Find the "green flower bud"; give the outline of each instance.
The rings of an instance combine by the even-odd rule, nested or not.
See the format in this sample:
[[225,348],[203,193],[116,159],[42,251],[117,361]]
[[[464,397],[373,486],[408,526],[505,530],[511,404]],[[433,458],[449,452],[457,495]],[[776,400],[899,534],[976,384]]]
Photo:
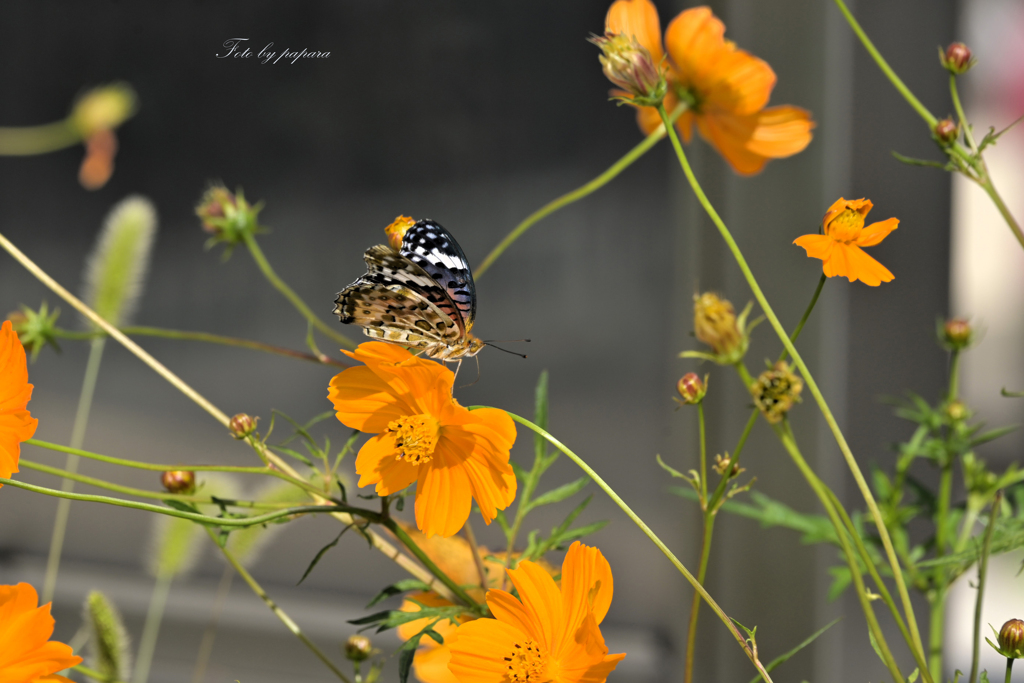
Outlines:
[[373,648],[371,640],[367,637],[362,635],[357,634],[349,637],[344,646],[345,655],[348,660],[355,662],[361,662],[369,658],[373,653]]

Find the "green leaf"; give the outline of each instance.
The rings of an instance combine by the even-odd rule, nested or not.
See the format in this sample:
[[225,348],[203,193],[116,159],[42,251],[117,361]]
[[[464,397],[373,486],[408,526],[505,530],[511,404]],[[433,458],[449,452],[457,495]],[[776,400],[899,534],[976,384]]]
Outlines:
[[1015,431],[1019,428],[1019,425],[1009,425],[1004,427],[994,429],[977,436],[970,441],[970,447],[973,448],[979,445],[999,438]]
[[852,582],[852,576],[849,567],[844,565],[829,567],[828,572],[833,576],[833,581],[829,589],[827,597],[828,601],[831,602],[838,598]]
[[868,634],[869,636],[869,640],[873,650],[882,662],[885,663],[885,660],[875,637],[873,633],[869,630]]
[[380,612],[358,619],[347,622],[354,625],[362,625],[379,624],[377,632],[381,632],[410,622],[425,618],[432,619],[436,622],[443,620],[457,621],[458,617],[465,613],[466,609],[460,606],[426,607],[420,604],[420,611],[411,611],[391,610]]
[[350,525],[343,528],[339,533],[334,540],[330,542],[320,549],[313,559],[296,585],[300,585],[305,580],[327,551],[336,546],[344,534],[352,526]]
[[496,510],[496,519],[499,525],[502,528],[507,540],[511,532],[511,528],[508,522],[503,510]]
[[944,163],[927,160],[923,160],[905,156],[895,151],[891,151],[892,155],[899,161],[905,164],[919,166],[933,167],[948,171],[955,170],[950,163]]
[[314,467],[313,462],[308,457],[293,449],[278,445],[269,445],[269,448],[289,456],[297,460],[310,467]]
[[[803,533],[801,543],[808,544],[826,542],[839,545],[835,530],[828,518],[824,515],[798,512],[758,491],[753,491],[751,495],[754,505],[731,500],[722,505],[722,510],[759,521],[764,527],[783,527]],[[670,487],[671,492],[684,498],[697,500],[697,494],[691,489],[680,487]]]
[[[818,630],[795,647],[782,655],[772,660],[765,668],[769,674],[776,668],[787,661],[800,651],[808,646],[833,626],[841,620],[838,618]],[[758,673],[749,683],[756,683],[763,678]]]
[[527,507],[527,511],[533,510],[534,508],[563,501],[579,492],[591,481],[589,476],[584,476],[579,479],[556,488],[538,496],[531,501]]
[[428,585],[421,581],[414,579],[405,579],[388,586],[381,590],[366,606],[367,609],[377,604],[390,597],[409,591],[427,591],[430,589]]
[[1018,398],[1024,397],[1024,391],[1009,391],[1004,386],[1001,390],[1001,395],[1005,397],[1009,397]]
[[914,683],[918,678],[920,673],[919,668],[915,668],[907,678],[908,683]]

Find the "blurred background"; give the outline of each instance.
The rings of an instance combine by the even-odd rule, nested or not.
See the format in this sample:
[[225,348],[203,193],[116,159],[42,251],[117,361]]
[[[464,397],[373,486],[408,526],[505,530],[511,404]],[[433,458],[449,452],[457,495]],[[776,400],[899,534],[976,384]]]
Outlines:
[[[157,205],[160,227],[137,324],[218,333],[302,349],[306,324],[240,249],[223,262],[218,247],[209,251],[192,208],[212,179],[264,201],[262,247],[276,270],[327,321],[337,292],[363,272],[362,253],[398,214],[435,218],[453,233],[474,265],[528,213],[600,173],[641,139],[630,110],[613,106],[588,35],[601,31],[608,1],[486,3],[454,0],[343,2],[167,3],[153,9],[108,2],[4,3],[0,9],[0,126],[32,125],[60,119],[81,90],[118,79],[133,84],[142,107],[118,132],[120,148],[112,181],[95,193],[78,186],[81,147],[33,158],[0,157],[0,230],[62,284],[77,292],[86,254],[112,204],[140,192]],[[871,252],[897,276],[879,289],[831,280],[800,343],[864,468],[892,465],[892,446],[913,430],[878,399],[911,390],[933,400],[946,384],[946,354],[934,343],[936,317],[961,314],[981,323],[987,336],[964,363],[966,399],[992,426],[1021,421],[1024,402],[999,398],[998,388],[1024,389],[1024,256],[980,190],[934,169],[903,167],[889,153],[939,158],[921,121],[871,63],[832,3],[821,0],[724,0],[710,3],[738,45],[767,60],[779,76],[771,104],[797,104],[815,113],[815,139],[802,155],[774,162],[754,178],[739,178],[700,140],[688,147],[700,176],[786,326],[795,325],[818,279],[821,267],[790,242],[816,228],[826,207],[839,197],[872,199],[875,219],[899,216],[901,228]],[[664,142],[607,187],[536,225],[478,281],[477,333],[489,339],[532,339],[526,360],[488,349],[480,357],[480,380],[456,393],[463,404],[488,404],[529,416],[538,373],[550,370],[552,432],[594,466],[689,565],[696,567],[701,532],[693,504],[671,494],[655,453],[681,471],[696,465],[696,415],[673,404],[674,383],[686,371],[710,372],[709,451],[731,450],[748,414],[746,392],[730,371],[676,358],[692,347],[692,293],[717,289],[741,308],[752,295],[687,186]],[[853,596],[827,601],[833,550],[800,545],[797,535],[733,516],[718,521],[708,587],[729,614],[757,631],[761,657],[771,660],[838,615],[845,619],[779,671],[781,680],[869,681],[883,676]],[[966,39],[980,62],[963,82],[970,115],[980,129],[1005,126],[1024,110],[1024,10],[1014,0],[861,0],[852,7],[878,47],[927,107],[942,117],[953,110],[934,46]],[[88,450],[150,462],[254,464],[252,452],[117,344],[107,344],[85,443]],[[615,600],[603,627],[610,650],[629,655],[610,680],[650,683],[680,678],[691,589],[619,510],[599,492],[584,517],[611,523],[591,539],[609,558],[616,580]],[[404,574],[353,534],[328,553],[300,588],[295,585],[317,551],[338,533],[333,520],[304,518],[287,526],[253,567],[253,574],[319,645],[335,656],[371,596]],[[137,639],[154,584],[143,569],[154,519],[143,513],[75,502],[54,604],[58,640],[75,636],[85,593],[99,587],[118,604]],[[325,396],[332,368],[225,347],[143,338],[141,344],[228,414],[245,411],[268,421],[273,408],[304,421],[330,408]],[[220,625],[206,681],[328,680],[330,675],[241,582],[235,582]],[[210,543],[193,573],[173,584],[150,681],[189,681],[224,563]],[[0,583],[41,583],[57,501],[6,486],[0,495]],[[68,341],[57,355],[47,348],[30,369],[38,439],[68,443],[88,347]],[[802,511],[817,510],[803,481],[763,424],[757,424],[743,460],[758,489]],[[859,499],[833,441],[809,400],[792,414],[805,451],[826,480],[854,506]],[[747,681],[754,673],[721,625],[704,610],[696,677]],[[63,309],[62,327],[79,327],[78,319],[7,255],[0,256],[0,314],[46,301]],[[1024,215],[1024,134],[1005,135],[989,157],[993,176],[1018,217]],[[982,620],[997,625],[1024,612],[1017,560],[1007,558]],[[330,51],[330,58],[272,63],[216,56],[230,38],[248,38],[249,46]],[[965,611],[974,603],[964,576],[951,608],[949,670],[969,668]],[[997,472],[1019,457],[1024,438],[1016,433],[982,449]],[[84,463],[83,473],[156,489],[158,476]],[[747,365],[779,353],[766,325],[757,330]],[[548,488],[578,477],[573,464],[560,461],[545,478]],[[530,524],[547,531],[568,508],[538,510]],[[64,456],[25,446],[23,456],[62,467]],[[349,431],[329,420],[316,431],[339,444]],[[497,548],[501,534],[476,520],[480,542]],[[657,1],[663,24],[689,3]],[[532,440],[521,436],[512,458],[530,462]],[[23,470],[20,479],[56,487],[54,478]],[[386,650],[398,643],[389,633],[374,642]]]

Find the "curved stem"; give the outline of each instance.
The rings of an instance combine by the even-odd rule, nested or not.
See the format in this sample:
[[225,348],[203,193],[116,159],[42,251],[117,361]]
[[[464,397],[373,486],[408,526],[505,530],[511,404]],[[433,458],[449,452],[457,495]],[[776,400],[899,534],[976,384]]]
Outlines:
[[[640,143],[598,176],[582,186],[550,202],[527,217],[499,242],[475,270],[473,274],[475,278],[481,277],[502,254],[510,246],[531,227],[544,218],[560,209],[588,196],[608,183],[648,151],[665,136],[665,130],[663,125],[650,134]],[[686,104],[681,104],[672,113],[669,119],[673,121],[686,110]]]
[[[147,336],[188,341],[195,341],[249,349],[308,361],[320,364],[346,368],[352,365],[324,354],[316,355],[251,340],[202,332],[184,331],[144,326],[129,326],[120,328],[123,333],[130,336]],[[53,331],[56,338],[75,340],[94,338],[101,335],[106,336],[103,332],[77,332],[55,327]]]
[[[790,335],[791,342],[795,343],[811,314],[818,300],[828,276],[823,273],[820,278],[818,284],[806,309],[797,325]],[[784,361],[788,354],[788,350],[784,348],[779,357],[779,361]]]
[[1024,247],[1024,232],[996,189],[990,178],[986,176],[978,184],[989,196],[1022,247]]
[[267,260],[252,233],[247,231],[242,233],[247,247],[253,259],[265,277],[314,327],[334,341],[343,345],[348,348],[355,348],[355,343],[350,339],[322,321],[308,306],[275,272]]
[[71,454],[94,460],[131,468],[155,471],[181,470],[226,472],[256,474],[269,474],[273,471],[264,466],[258,467],[247,466],[205,465],[185,464],[179,463],[170,465],[166,464],[146,463],[113,457],[76,448],[39,440],[32,438],[22,443],[47,449]]
[[0,156],[30,156],[48,153],[76,145],[82,142],[81,135],[77,127],[73,125],[69,118],[56,122],[34,126],[16,127],[0,127]]
[[975,683],[980,659],[981,622],[983,602],[987,573],[988,563],[994,531],[1002,499],[1002,491],[998,491],[993,501],[988,525],[985,534],[978,572],[978,585],[974,615],[972,653],[972,665],[968,683]]
[[582,459],[545,430],[526,419],[512,413],[507,413],[512,419],[534,431],[572,460],[612,499],[668,559],[692,586],[721,620],[766,682],[771,683],[772,680],[757,656],[733,622],[701,584],[651,529],[646,524],[598,474]]
[[[701,594],[694,592],[691,603],[691,608],[688,628],[685,660],[684,683],[692,683],[692,679],[699,611],[701,603]],[[702,537],[700,561],[697,579],[702,585],[705,581],[710,552],[714,522],[717,515],[713,512],[705,511]],[[723,480],[728,478],[723,476]]]
[[[387,517],[379,522],[392,532],[399,541],[452,593],[458,600],[481,615],[485,608],[478,603],[460,586],[456,583],[434,563],[432,559],[416,544],[404,529],[391,518]],[[436,591],[435,587],[430,589]]]
[[956,81],[956,75],[950,73],[949,78],[951,98],[953,102],[955,111],[959,119],[960,125],[963,130],[965,139],[968,143],[972,151],[976,154],[979,152],[978,147],[974,139],[972,131],[966,116],[959,97]]
[[[879,534],[896,583],[915,648],[922,654],[924,649],[903,574],[889,534],[872,493],[837,422],[810,371],[775,314],[730,232],[707,197],[693,173],[682,147],[672,128],[668,128],[669,135],[684,172],[697,198],[716,226],[731,252],[767,319],[798,367],[836,441],[866,503]],[[665,115],[664,107],[658,107],[664,121]]]
[[234,569],[250,587],[255,594],[263,600],[268,607],[302,643],[344,683],[351,683],[348,677],[324,654],[322,650],[305,635],[300,628],[270,597],[262,587],[242,565],[226,547],[218,543],[212,531],[208,529],[211,538]]
[[174,575],[171,571],[164,571],[157,576],[147,612],[143,630],[140,640],[133,679],[133,683],[147,683],[148,678],[163,616]]

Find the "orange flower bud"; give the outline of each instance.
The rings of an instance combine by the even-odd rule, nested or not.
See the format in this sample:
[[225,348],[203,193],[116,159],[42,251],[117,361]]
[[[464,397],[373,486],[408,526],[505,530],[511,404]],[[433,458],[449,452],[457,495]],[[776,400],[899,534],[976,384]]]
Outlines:
[[968,321],[961,319],[951,319],[946,321],[941,331],[941,339],[944,345],[953,350],[960,350],[965,348],[970,345],[973,339],[973,331]]
[[691,372],[686,374],[677,382],[677,390],[682,398],[683,403],[690,404],[698,404],[702,402],[707,390],[706,382],[699,377],[696,373]]
[[373,654],[373,649],[371,640],[365,636],[356,634],[349,637],[345,644],[344,649],[346,658],[354,662],[360,662],[365,660]]
[[186,470],[177,470],[162,472],[161,479],[162,484],[167,491],[174,494],[187,494],[195,491],[195,472]]
[[954,42],[947,47],[944,53],[940,52],[940,60],[945,68],[952,74],[959,75],[964,73],[974,66],[976,60],[973,56],[971,51],[963,42]]
[[1009,658],[1021,658],[1024,654],[1024,621],[1017,619],[1011,619],[1004,623],[999,632],[998,637],[998,644],[1003,654]]
[[950,118],[945,118],[937,122],[933,130],[934,133],[939,142],[946,145],[953,143],[959,136],[959,126]]
[[257,418],[253,418],[246,414],[240,413],[235,415],[230,419],[229,428],[235,439],[244,439],[255,430]]

